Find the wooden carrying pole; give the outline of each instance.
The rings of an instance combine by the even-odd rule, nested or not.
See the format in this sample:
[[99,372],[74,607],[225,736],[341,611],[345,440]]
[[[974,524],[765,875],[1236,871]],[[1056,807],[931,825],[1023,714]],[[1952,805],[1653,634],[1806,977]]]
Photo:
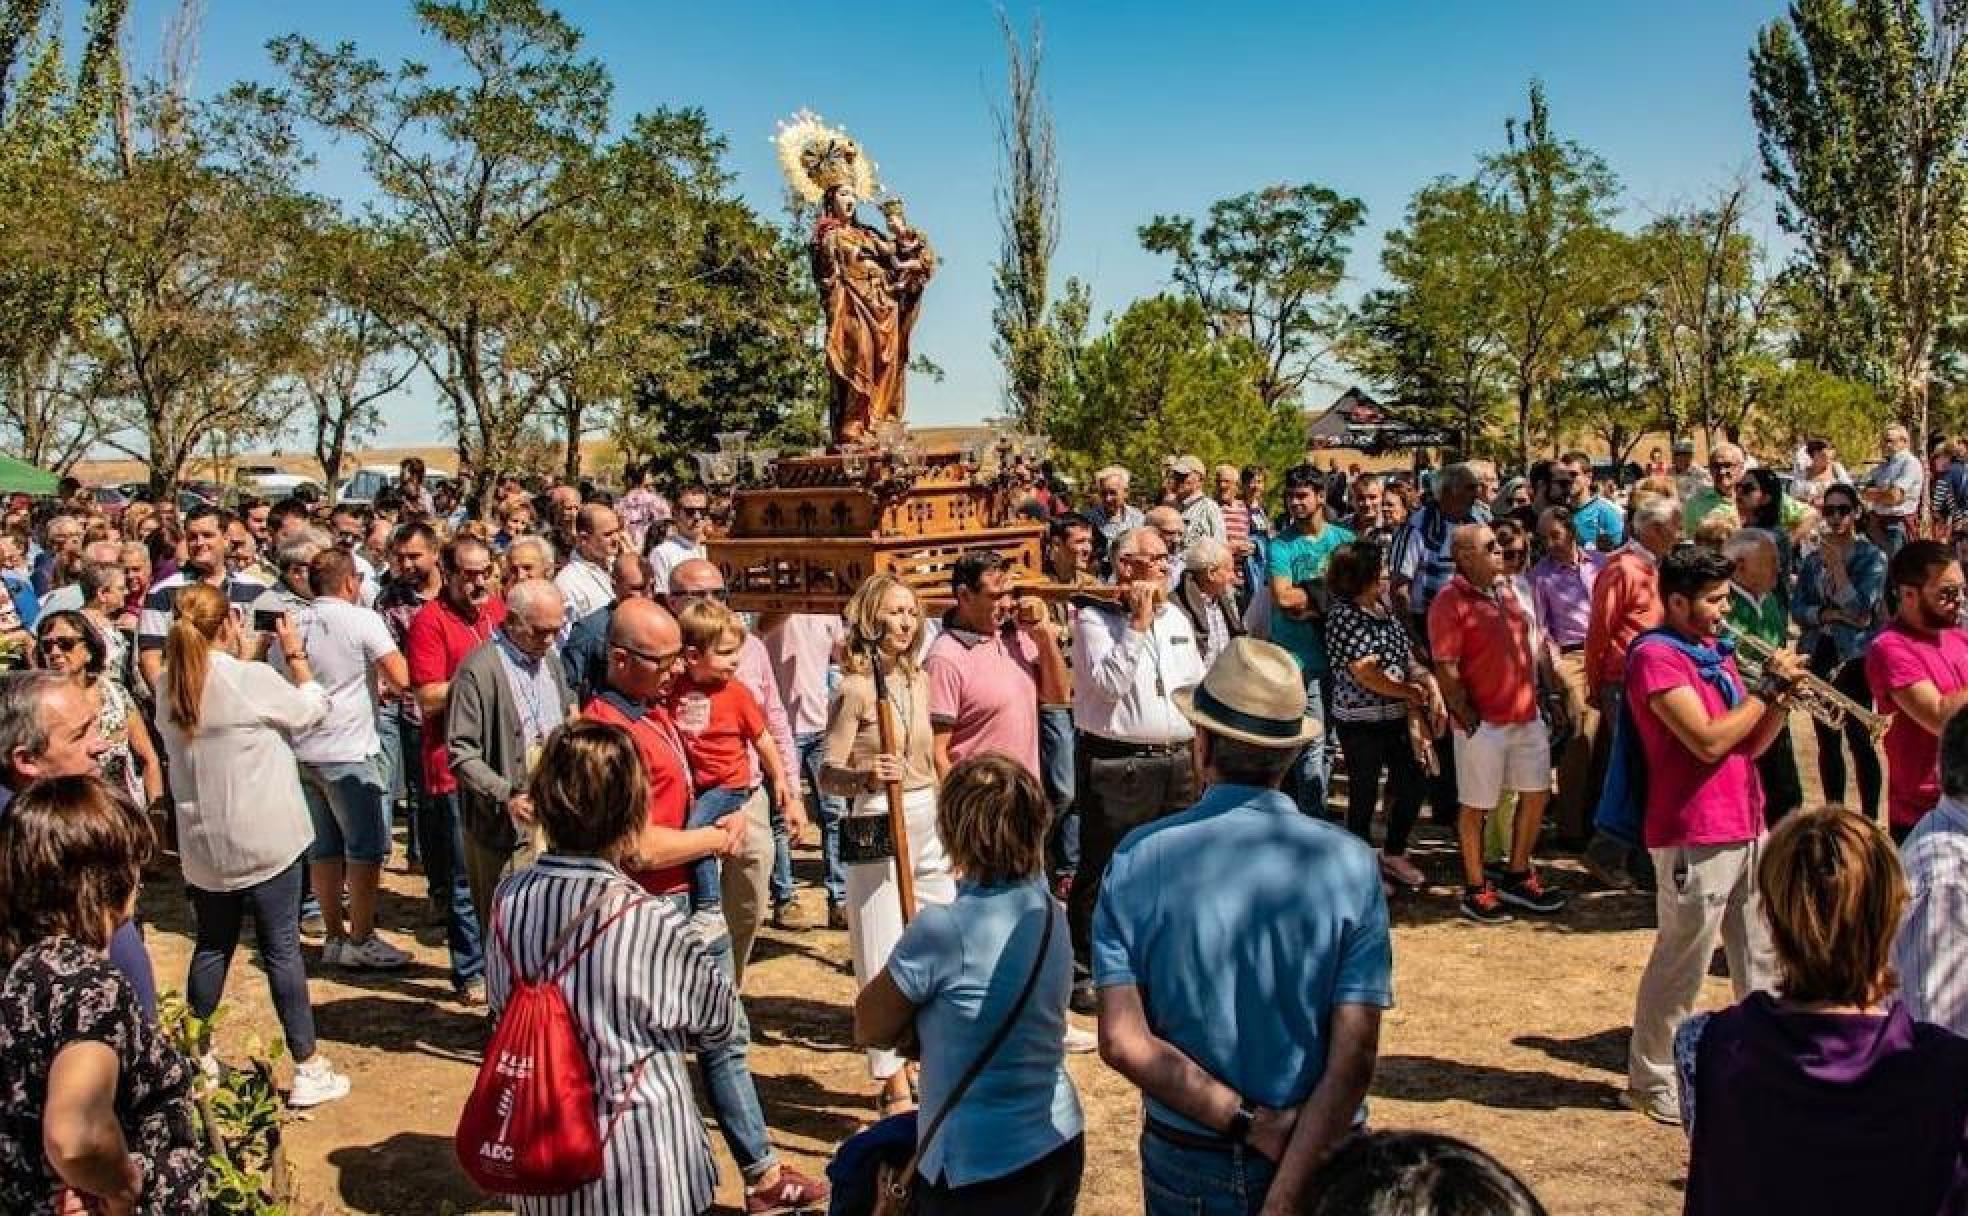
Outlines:
[[[885,783],[886,800],[895,860],[897,883],[903,923],[908,924],[913,918],[915,907],[912,864],[905,817],[903,787],[899,778]],[[896,755],[898,727],[893,706],[888,694],[879,638],[870,639],[863,637],[863,646],[868,658],[877,699],[877,721],[880,750],[885,755]]]

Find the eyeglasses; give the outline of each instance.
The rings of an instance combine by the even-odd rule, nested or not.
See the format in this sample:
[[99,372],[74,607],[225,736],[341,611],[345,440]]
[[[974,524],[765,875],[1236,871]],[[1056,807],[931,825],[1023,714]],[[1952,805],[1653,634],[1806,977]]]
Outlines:
[[675,513],[680,516],[688,518],[700,518],[710,515],[710,508],[706,506],[695,507],[691,506],[678,506]]
[[1959,603],[1963,600],[1964,588],[1960,585],[1951,585],[1937,588],[1932,594],[1935,599],[1944,603]]
[[43,650],[52,650],[67,653],[84,646],[84,640],[78,637],[65,636],[42,638],[39,644]]
[[669,592],[665,598],[686,602],[710,599],[721,603],[729,600],[728,588],[720,587],[712,589]]
[[1150,554],[1132,553],[1122,554],[1121,559],[1152,565],[1161,565],[1166,566],[1171,560],[1171,555],[1166,552]]
[[1502,556],[1505,561],[1515,562],[1524,560],[1527,555],[1527,549],[1514,547],[1502,550]]
[[1735,462],[1715,460],[1710,462],[1710,468],[1716,470],[1731,470],[1738,469],[1742,467],[1739,462]]

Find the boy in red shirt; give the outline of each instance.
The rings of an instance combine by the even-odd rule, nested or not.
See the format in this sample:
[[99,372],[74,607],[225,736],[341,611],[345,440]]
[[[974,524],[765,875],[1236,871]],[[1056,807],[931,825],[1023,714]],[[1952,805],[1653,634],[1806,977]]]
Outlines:
[[[677,614],[684,648],[684,669],[671,683],[663,699],[688,758],[694,796],[685,827],[707,827],[744,806],[757,787],[754,772],[762,772],[794,838],[803,831],[803,811],[787,779],[776,745],[769,733],[763,709],[750,690],[734,678],[746,632],[742,622],[724,605],[713,600],[694,600]],[[721,909],[720,865],[715,857],[701,859],[690,866],[691,922],[708,941],[727,931]]]

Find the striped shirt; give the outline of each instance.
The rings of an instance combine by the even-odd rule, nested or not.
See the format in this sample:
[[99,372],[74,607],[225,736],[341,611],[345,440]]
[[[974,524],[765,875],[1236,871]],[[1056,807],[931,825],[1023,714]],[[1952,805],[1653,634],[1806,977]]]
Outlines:
[[[146,595],[139,618],[137,632],[137,645],[139,652],[159,652],[163,650],[178,592],[183,587],[202,580],[182,568],[153,585]],[[244,614],[253,602],[268,590],[268,586],[228,572],[218,585],[225,593],[236,614]]]
[[1959,1035],[1968,1035],[1968,968],[1962,965],[1968,953],[1968,804],[1946,796],[1922,820],[1901,846],[1901,858],[1908,884],[1909,901],[1890,956],[1900,982],[1900,997],[1915,1020],[1932,1023]]
[[713,1203],[717,1175],[684,1064],[685,1052],[722,1045],[735,1037],[738,1007],[736,991],[677,912],[664,900],[647,896],[614,865],[599,859],[550,853],[499,885],[492,921],[511,949],[511,966],[501,945],[488,941],[487,993],[494,1022],[512,994],[514,965],[527,977],[542,972],[546,953],[568,922],[597,894],[614,889],[589,918],[594,924],[614,911],[617,898],[633,899],[636,906],[602,934],[560,982],[592,1069],[600,1124],[621,1112],[605,1146],[602,1178],[565,1195],[515,1198],[517,1212],[542,1216],[637,1213],[649,1216],[697,1216]]

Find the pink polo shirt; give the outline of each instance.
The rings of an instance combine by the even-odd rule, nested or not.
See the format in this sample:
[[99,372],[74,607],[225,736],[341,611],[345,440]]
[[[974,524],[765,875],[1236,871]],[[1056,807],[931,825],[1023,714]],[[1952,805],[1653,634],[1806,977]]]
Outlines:
[[1036,642],[1019,632],[978,635],[948,624],[931,645],[924,662],[930,685],[930,716],[934,726],[950,728],[950,755],[953,763],[986,751],[999,751],[1020,763],[1037,778],[1039,774],[1038,705],[1038,656]]
[[1896,620],[1880,632],[1866,650],[1865,670],[1877,709],[1894,715],[1882,743],[1888,763],[1888,822],[1895,827],[1910,827],[1939,802],[1938,739],[1909,715],[1896,709],[1891,693],[1930,680],[1943,697],[1968,685],[1968,639],[1959,628],[1948,628],[1935,635],[1916,632]]
[[[1702,678],[1694,662],[1671,646],[1651,642],[1632,647],[1625,664],[1625,692],[1646,761],[1644,841],[1648,848],[1736,844],[1754,840],[1763,829],[1763,793],[1747,740],[1716,764],[1702,763],[1679,741],[1649,703],[1655,695],[1680,687],[1692,687],[1711,718],[1727,710],[1721,691]],[[1743,686],[1732,657],[1724,665],[1739,689]]]

